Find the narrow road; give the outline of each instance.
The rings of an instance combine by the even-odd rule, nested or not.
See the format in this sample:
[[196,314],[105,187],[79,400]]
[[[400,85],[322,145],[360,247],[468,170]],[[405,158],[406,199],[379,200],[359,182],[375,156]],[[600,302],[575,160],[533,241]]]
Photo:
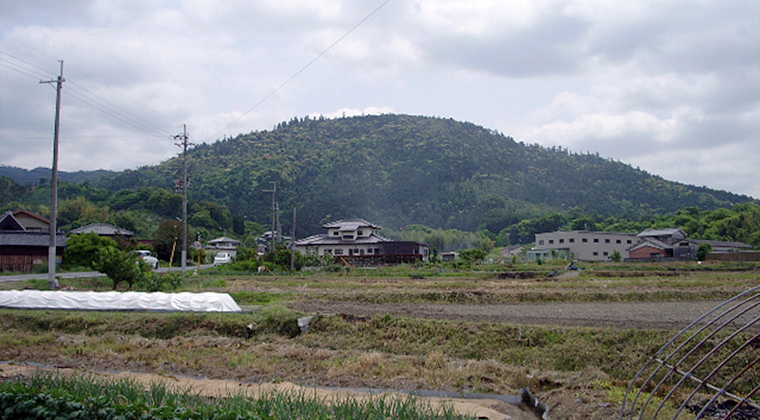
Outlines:
[[[0,276],[0,283],[15,282],[34,280],[48,280],[48,273],[38,273],[36,274],[22,274],[4,275]],[[105,274],[94,271],[88,271],[86,272],[72,272],[56,273],[56,277],[63,279],[86,278],[105,277]],[[154,272],[162,273],[172,271],[174,272],[181,271],[181,267],[160,267]],[[193,271],[198,267],[195,265],[188,265],[187,269],[188,273]],[[213,266],[213,264],[205,264],[200,266],[201,269],[205,269]]]

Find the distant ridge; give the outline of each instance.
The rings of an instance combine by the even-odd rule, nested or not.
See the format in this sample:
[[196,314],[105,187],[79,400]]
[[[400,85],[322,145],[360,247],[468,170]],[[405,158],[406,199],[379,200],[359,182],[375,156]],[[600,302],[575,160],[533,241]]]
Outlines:
[[[0,165],[0,177],[7,177],[22,185],[37,185],[42,178],[50,180],[52,173],[52,169],[39,167],[31,170],[5,165]],[[91,181],[99,177],[104,174],[110,173],[113,171],[103,170],[97,170],[93,171],[81,171],[71,172],[59,171],[59,180],[66,182],[79,183],[87,181]]]
[[[304,117],[280,123],[272,130],[258,131],[195,147],[190,152],[190,199],[213,201],[228,206],[235,215],[267,225],[271,219],[271,195],[265,192],[276,181],[280,208],[288,214],[297,205],[299,234],[319,233],[321,225],[332,220],[360,217],[392,229],[412,224],[467,230],[487,229],[496,232],[523,219],[552,211],[569,211],[576,208],[589,214],[628,216],[649,216],[668,213],[690,206],[713,209],[754,201],[751,197],[673,182],[622,163],[591,154],[576,154],[560,147],[549,148],[518,142],[507,136],[471,123],[432,117],[401,115],[376,115],[333,119]],[[180,158],[172,158],[158,165],[120,172],[106,173],[95,181],[95,185],[115,190],[151,186],[171,189],[180,172]]]

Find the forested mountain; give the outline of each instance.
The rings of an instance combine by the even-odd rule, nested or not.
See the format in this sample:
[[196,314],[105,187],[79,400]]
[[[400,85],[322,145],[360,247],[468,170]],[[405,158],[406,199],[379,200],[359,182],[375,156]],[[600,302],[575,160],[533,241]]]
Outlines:
[[[392,229],[414,224],[466,230],[486,229],[495,233],[526,218],[550,211],[561,211],[576,208],[590,214],[636,217],[668,213],[691,206],[709,210],[753,201],[751,197],[671,182],[624,164],[589,154],[574,154],[560,148],[547,148],[519,143],[504,135],[472,124],[447,119],[401,115],[382,115],[332,119],[295,119],[278,125],[274,130],[254,132],[195,147],[189,151],[190,200],[214,202],[227,206],[235,216],[266,225],[271,221],[271,182],[277,182],[277,196],[286,229],[295,205],[298,210],[298,236],[320,232],[323,222],[341,218],[362,217]],[[145,187],[173,188],[174,180],[181,177],[181,160],[178,156],[155,166],[106,174],[93,181],[93,185],[114,190]]]
[[[5,165],[0,165],[0,178],[4,177],[9,178],[22,185],[36,185],[43,179],[46,183],[51,177],[52,169],[39,167],[31,170]],[[60,182],[66,182],[77,183],[90,181],[102,175],[111,172],[106,170],[97,170],[93,171],[79,171],[73,172],[59,171],[58,173]]]

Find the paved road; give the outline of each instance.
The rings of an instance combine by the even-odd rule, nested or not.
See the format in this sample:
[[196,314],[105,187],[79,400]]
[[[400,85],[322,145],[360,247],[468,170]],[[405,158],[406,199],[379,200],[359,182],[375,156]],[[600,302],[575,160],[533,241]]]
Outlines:
[[[0,283],[25,281],[38,279],[43,280],[48,280],[48,273],[39,273],[37,274],[29,274],[7,275],[0,276]],[[101,277],[105,277],[104,274],[94,271],[90,271],[86,272],[74,272],[56,273],[56,277],[63,279],[86,278]],[[154,271],[159,273],[173,271],[181,271],[181,267],[161,267]],[[202,270],[213,266],[213,264],[200,265]],[[197,268],[195,265],[186,267],[188,271],[193,271]]]

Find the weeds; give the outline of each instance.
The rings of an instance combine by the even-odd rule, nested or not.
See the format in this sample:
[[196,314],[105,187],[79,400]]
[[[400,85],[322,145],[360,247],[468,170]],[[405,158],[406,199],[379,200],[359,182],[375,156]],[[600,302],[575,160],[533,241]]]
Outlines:
[[241,394],[222,399],[203,397],[192,393],[188,390],[170,388],[165,383],[153,383],[147,389],[130,379],[104,380],[88,376],[67,377],[49,374],[38,374],[27,380],[18,379],[0,383],[0,410],[5,418],[66,419],[173,419],[235,419],[246,418],[269,419],[388,419],[461,419],[449,406],[438,411],[411,398],[378,398],[359,400],[348,397],[335,401],[328,401],[296,392],[272,392],[255,399],[247,398]]

